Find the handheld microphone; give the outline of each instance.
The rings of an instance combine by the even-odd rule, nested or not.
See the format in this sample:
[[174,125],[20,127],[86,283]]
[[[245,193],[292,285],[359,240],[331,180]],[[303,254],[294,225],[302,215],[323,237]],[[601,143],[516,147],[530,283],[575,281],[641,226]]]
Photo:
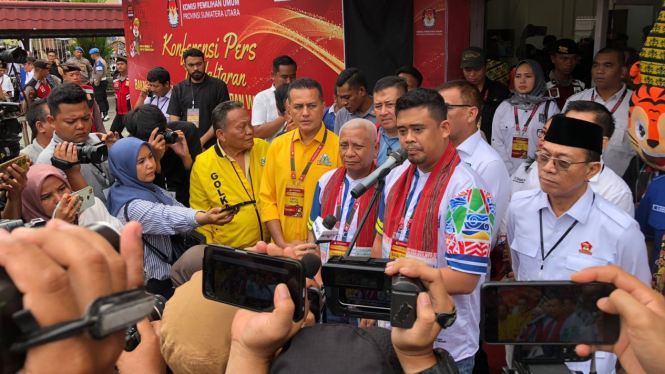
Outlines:
[[390,154],[387,160],[359,183],[357,186],[352,189],[351,194],[356,199],[363,195],[366,192],[375,184],[380,180],[384,178],[389,174],[391,170],[400,165],[407,159],[407,154],[405,149],[401,148]]
[[305,271],[306,278],[313,278],[318,272],[321,266],[321,262],[320,258],[316,255],[312,253],[308,253],[303,256],[301,262],[303,263]]
[[313,224],[312,231],[314,239],[311,243],[317,244],[326,243],[332,241],[337,236],[338,230],[335,226],[337,220],[335,216],[331,215],[327,215],[324,219],[318,216]]

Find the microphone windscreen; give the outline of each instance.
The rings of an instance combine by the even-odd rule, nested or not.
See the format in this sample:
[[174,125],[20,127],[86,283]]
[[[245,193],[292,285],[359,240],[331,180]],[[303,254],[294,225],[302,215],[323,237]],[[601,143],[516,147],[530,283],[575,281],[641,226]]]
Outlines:
[[321,266],[321,262],[320,258],[316,255],[312,253],[308,253],[303,256],[301,261],[304,265],[306,277],[313,278],[318,272]]
[[337,218],[333,215],[327,215],[323,220],[323,225],[329,230],[333,228],[337,222]]
[[402,148],[400,148],[391,154],[396,160],[398,165],[401,165],[407,158],[408,157],[406,149]]

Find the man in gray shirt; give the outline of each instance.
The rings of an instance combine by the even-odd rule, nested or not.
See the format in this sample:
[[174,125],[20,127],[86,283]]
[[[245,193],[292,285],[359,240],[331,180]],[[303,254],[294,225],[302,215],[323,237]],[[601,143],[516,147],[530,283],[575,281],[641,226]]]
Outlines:
[[[37,163],[44,163],[51,164],[54,153],[59,155],[59,159],[71,162],[75,162],[78,158],[75,152],[73,156],[64,155],[63,149],[57,152],[56,147],[62,143],[72,143],[89,146],[103,141],[109,149],[120,136],[116,133],[109,132],[100,138],[96,135],[90,133],[92,122],[92,116],[87,101],[87,94],[81,87],[73,83],[65,83],[52,90],[47,103],[51,114],[47,116],[48,123],[55,129],[52,140],[39,156]],[[74,165],[68,168],[64,168],[63,173],[69,181],[73,190],[77,191],[88,186],[93,187],[95,196],[105,202],[105,192],[114,182],[107,160],[99,164],[88,164]]]
[[46,100],[40,99],[36,99],[30,106],[26,114],[26,118],[31,130],[32,136],[32,143],[20,151],[21,154],[25,154],[31,159],[33,163],[36,163],[40,154],[51,142],[53,135],[53,127],[48,124],[47,117],[50,113]]
[[336,81],[337,93],[339,100],[344,107],[338,111],[335,121],[334,130],[335,134],[339,134],[342,125],[352,119],[359,118],[363,118],[368,120],[375,124],[377,123],[373,102],[373,98],[369,94],[367,88],[367,80],[364,74],[356,68],[350,68],[341,72]]
[[71,63],[75,64],[81,68],[81,80],[82,84],[93,84],[92,75],[93,77],[93,70],[90,61],[83,57],[83,47],[77,46],[74,51],[74,56],[66,61],[66,63]]

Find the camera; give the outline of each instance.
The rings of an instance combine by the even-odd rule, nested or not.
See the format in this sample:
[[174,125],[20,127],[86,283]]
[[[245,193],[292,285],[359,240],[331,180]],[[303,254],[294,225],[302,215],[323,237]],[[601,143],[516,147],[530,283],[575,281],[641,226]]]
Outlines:
[[13,220],[9,219],[0,219],[0,229],[6,230],[10,232],[16,228],[23,227],[30,228],[34,228],[43,227],[46,225],[46,221],[40,218],[36,218],[25,224],[24,221],[20,219]]
[[177,143],[178,139],[178,135],[176,132],[168,130],[157,131],[157,135],[161,135],[165,138],[164,139],[167,144],[173,144]]
[[407,277],[400,274],[389,276],[385,274],[385,266],[393,260],[364,257],[347,257],[333,256],[321,269],[322,280],[325,285],[325,293],[328,306],[333,314],[339,316],[381,320],[389,321],[394,327],[411,328],[416,321],[417,295],[425,290],[420,280]]
[[100,142],[93,145],[77,144],[78,157],[80,164],[99,164],[107,160],[108,156],[108,148],[104,142]]
[[[137,348],[141,341],[141,336],[135,324],[127,328],[125,336],[125,344],[124,351],[130,352]],[[161,320],[167,300],[164,296],[157,294],[153,294],[155,304],[151,313],[149,317],[150,321],[154,321]]]

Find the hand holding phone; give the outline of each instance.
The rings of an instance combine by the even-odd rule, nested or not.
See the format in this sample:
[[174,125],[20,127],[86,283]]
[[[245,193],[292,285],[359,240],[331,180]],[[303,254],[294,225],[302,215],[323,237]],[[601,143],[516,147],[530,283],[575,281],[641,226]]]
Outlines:
[[[71,217],[71,214],[75,216],[81,213],[95,204],[94,191],[92,187],[89,186],[85,188],[68,195],[66,199],[63,197],[56,207],[52,218],[59,218],[67,220],[68,222],[74,222],[72,221],[68,221]],[[57,213],[61,209],[65,209],[66,212]],[[68,206],[76,209],[70,212]]]
[[7,168],[14,164],[18,166],[20,168],[27,172],[28,168],[28,156],[22,154],[17,157],[0,164],[0,174],[9,175]]
[[77,217],[78,211],[82,204],[82,201],[73,195],[68,194],[64,194],[55,209],[52,218],[61,219],[69,223],[73,223]]

